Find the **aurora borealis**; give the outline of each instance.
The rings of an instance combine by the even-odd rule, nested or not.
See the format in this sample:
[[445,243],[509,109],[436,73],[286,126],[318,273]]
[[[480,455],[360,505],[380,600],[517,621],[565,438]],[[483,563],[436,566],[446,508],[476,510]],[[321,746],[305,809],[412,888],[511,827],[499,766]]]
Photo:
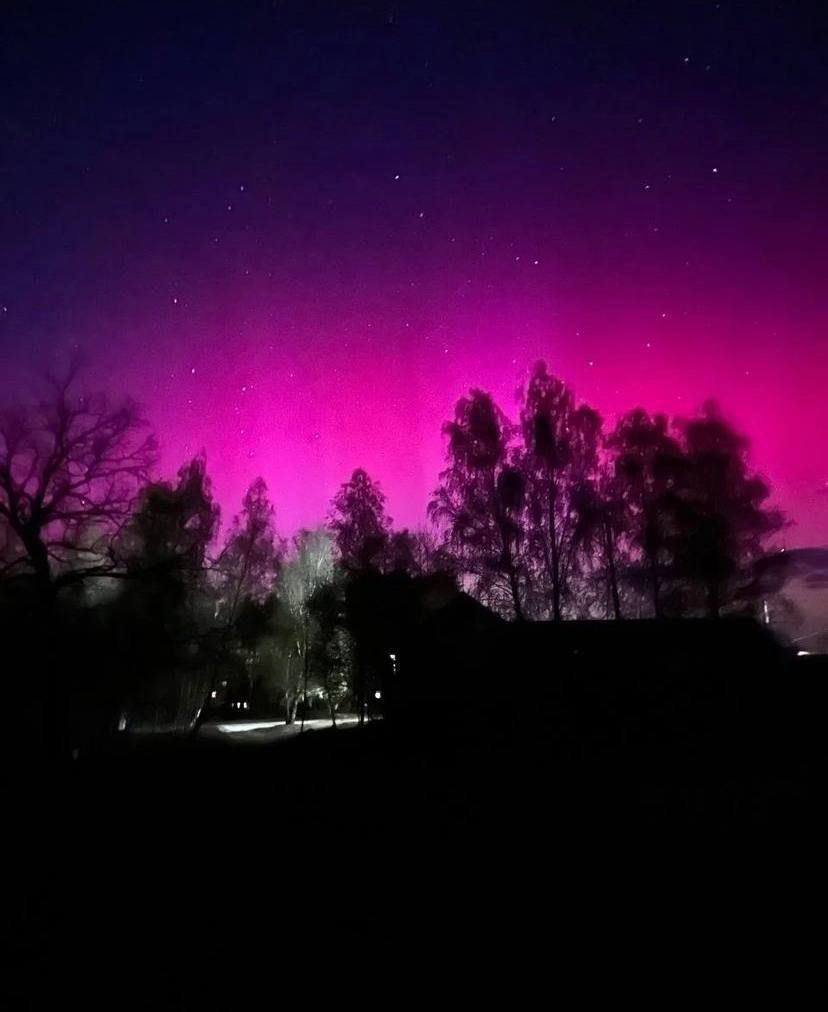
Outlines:
[[714,396],[753,440],[753,458],[793,522],[787,543],[809,545],[828,541],[828,335],[828,239],[825,14],[818,6],[724,3],[498,4],[496,3],[253,3],[20,6],[5,18],[2,41],[0,336],[3,399],[29,374],[57,365],[78,346],[89,360],[89,383],[141,399],[160,439],[166,473],[202,447],[226,518],[256,474],[267,479],[284,533],[322,519],[334,490],[359,465],[381,480],[397,523],[420,524],[442,460],[441,424],[470,385],[490,389],[508,412],[525,369],[539,356],[607,417],[638,404],[680,416]]

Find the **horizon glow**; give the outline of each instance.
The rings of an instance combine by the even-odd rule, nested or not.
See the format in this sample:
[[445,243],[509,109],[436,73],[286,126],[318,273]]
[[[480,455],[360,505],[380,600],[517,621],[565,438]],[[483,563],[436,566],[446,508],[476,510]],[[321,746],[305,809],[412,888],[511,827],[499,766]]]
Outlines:
[[828,83],[811,22],[793,12],[715,10],[682,3],[660,16],[564,12],[547,24],[533,16],[425,3],[388,20],[369,9],[324,16],[289,4],[280,12],[205,11],[191,19],[128,3],[89,21],[58,14],[48,28],[30,11],[9,19],[17,63],[9,98],[0,262],[0,342],[3,401],[21,396],[22,378],[55,366],[80,347],[91,361],[85,384],[141,400],[161,443],[160,475],[170,477],[185,460],[203,449],[226,526],[255,476],[266,479],[282,535],[324,521],[332,495],[357,466],[381,482],[396,526],[419,527],[445,457],[441,426],[469,387],[486,388],[513,418],[516,387],[538,357],[611,422],[637,405],[680,417],[712,397],[751,440],[753,465],[772,483],[775,501],[795,524],[780,539],[789,546],[828,544],[828,383],[825,168],[828,139],[815,99]]

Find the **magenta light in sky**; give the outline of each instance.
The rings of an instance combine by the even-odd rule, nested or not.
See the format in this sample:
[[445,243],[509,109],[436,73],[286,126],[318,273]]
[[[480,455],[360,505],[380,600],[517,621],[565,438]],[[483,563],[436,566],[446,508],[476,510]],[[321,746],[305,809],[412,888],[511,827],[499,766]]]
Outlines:
[[389,14],[369,6],[262,5],[251,12],[209,5],[192,18],[128,3],[90,18],[20,9],[5,25],[16,63],[6,98],[0,275],[0,345],[5,393],[79,344],[88,354],[98,383],[141,398],[161,438],[166,473],[203,448],[225,516],[233,514],[248,483],[260,473],[268,482],[284,532],[321,520],[338,485],[359,465],[383,482],[396,523],[418,525],[442,462],[441,424],[470,385],[490,389],[508,412],[525,369],[539,356],[607,417],[637,405],[682,415],[712,396],[752,439],[755,465],[772,481],[777,501],[797,524],[785,534],[790,544],[828,543],[826,280],[828,209],[823,195],[828,142],[817,99],[828,83],[811,15],[770,5],[671,4],[633,11],[611,4],[554,11],[424,3]]

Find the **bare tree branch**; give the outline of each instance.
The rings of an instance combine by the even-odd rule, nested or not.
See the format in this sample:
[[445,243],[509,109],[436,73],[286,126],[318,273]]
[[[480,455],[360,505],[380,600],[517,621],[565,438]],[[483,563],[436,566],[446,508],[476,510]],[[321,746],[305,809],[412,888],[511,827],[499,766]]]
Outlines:
[[[48,377],[50,396],[41,402],[0,412],[0,519],[7,524],[26,553],[21,557],[43,587],[51,589],[95,575],[110,573],[114,565],[111,557],[104,562],[112,538],[132,516],[139,488],[147,478],[156,456],[156,444],[137,405],[128,399],[114,404],[105,394],[78,395],[73,392],[80,366],[76,361],[62,378]],[[80,559],[102,559],[94,565],[77,567]]]

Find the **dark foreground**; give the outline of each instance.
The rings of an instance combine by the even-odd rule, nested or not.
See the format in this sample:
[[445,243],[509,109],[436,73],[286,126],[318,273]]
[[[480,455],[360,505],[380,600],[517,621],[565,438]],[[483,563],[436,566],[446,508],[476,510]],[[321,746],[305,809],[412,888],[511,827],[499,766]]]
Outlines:
[[[100,751],[41,775],[20,769],[12,787],[21,814],[11,833],[18,851],[8,864],[14,895],[9,948],[31,989],[43,982],[43,969],[64,960],[88,987],[111,974],[150,989],[153,1007],[199,1007],[194,995],[228,986],[265,966],[273,974],[296,958],[326,958],[360,938],[364,956],[392,942],[400,952],[480,940],[539,944],[564,926],[572,932],[603,930],[654,900],[662,909],[650,927],[686,917],[697,884],[718,898],[707,909],[708,931],[716,929],[716,905],[739,891],[738,910],[746,918],[756,903],[765,912],[781,867],[788,877],[820,834],[825,805],[826,765],[823,713],[806,704],[815,667],[802,682],[802,700],[793,693],[723,730],[663,714],[646,728],[591,710],[587,720],[552,721],[528,699],[516,707],[442,718],[421,712],[415,718],[314,733],[249,748],[210,738],[144,742]],[[794,842],[800,855],[793,864],[777,850],[754,871],[753,861],[772,841]]]

